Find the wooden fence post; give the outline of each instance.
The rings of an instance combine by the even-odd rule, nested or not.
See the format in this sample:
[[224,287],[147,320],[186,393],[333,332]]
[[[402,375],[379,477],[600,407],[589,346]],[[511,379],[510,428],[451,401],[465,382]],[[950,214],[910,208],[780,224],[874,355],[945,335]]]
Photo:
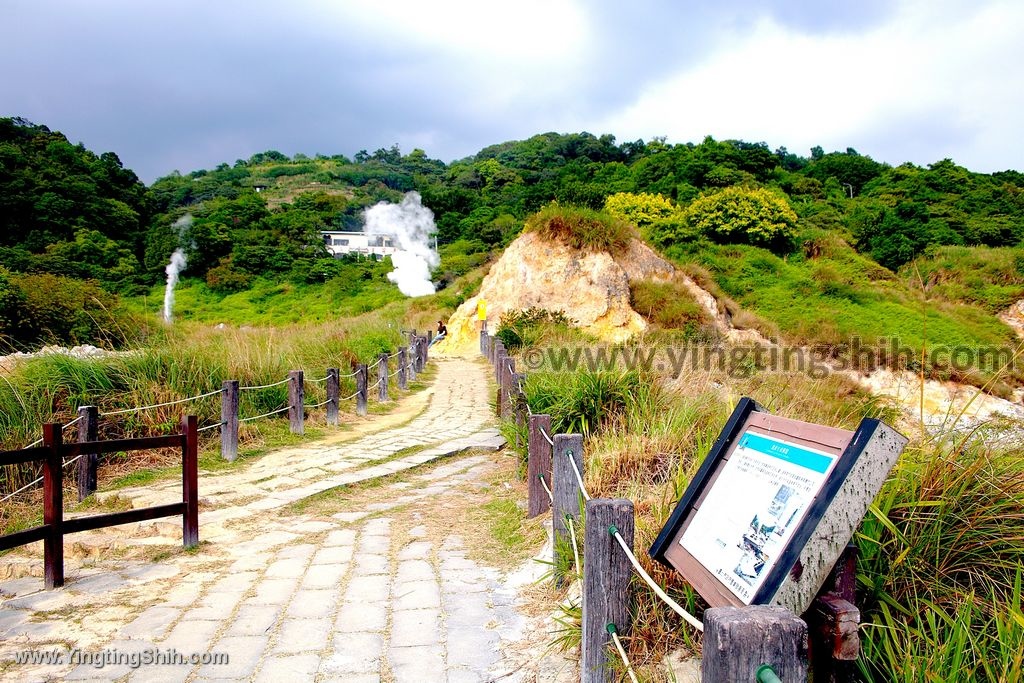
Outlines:
[[198,445],[197,416],[191,415],[186,415],[182,417],[181,426],[183,437],[182,460],[182,493],[184,506],[183,523],[183,546],[187,548],[195,546],[199,543],[198,510]]
[[417,337],[417,351],[416,356],[417,372],[423,372],[426,366],[427,354],[427,344],[426,337]]
[[768,606],[710,608],[703,613],[704,635],[702,666],[702,683],[731,683],[735,681],[753,681],[760,666],[769,665],[784,683],[806,682],[807,678],[807,625],[786,608]]
[[[97,483],[98,453],[89,453],[79,455],[77,474],[78,498],[80,502],[97,490]],[[96,441],[98,432],[98,409],[94,406],[81,406],[78,410],[78,442],[83,443]]]
[[551,434],[551,415],[536,414],[528,418],[528,442],[527,465],[528,499],[528,517],[532,518],[550,510],[552,502],[539,477],[543,476],[548,488],[552,488],[552,446],[547,440]]
[[410,343],[408,348],[407,371],[409,381],[415,381],[417,377],[416,360],[416,348],[415,341]]
[[357,415],[364,416],[367,414],[368,375],[368,369],[366,364],[358,364],[355,377],[357,390],[356,399],[356,409]]
[[515,385],[515,359],[508,355],[503,362],[502,385],[504,393],[502,402],[503,412],[500,416],[506,417],[512,414],[514,407]]
[[388,391],[388,365],[389,353],[381,353],[378,362],[378,400],[384,402],[389,400]]
[[222,383],[222,397],[220,433],[221,437],[221,450],[222,458],[230,462],[237,458],[238,450],[239,421],[238,416],[240,385],[239,380],[227,380]]
[[335,426],[339,425],[340,380],[339,368],[327,368],[326,391],[326,420],[328,425]]
[[487,343],[488,339],[486,330],[481,330],[479,334],[480,339],[479,344],[480,354],[486,356],[487,354]]
[[527,417],[529,412],[528,405],[525,393],[521,390],[522,384],[526,378],[526,373],[517,373],[513,375],[514,393],[514,399],[513,404],[516,427],[516,449],[520,448],[522,445],[520,440],[522,431],[525,429]]
[[586,519],[583,558],[581,673],[582,683],[603,683],[614,680],[614,668],[607,665],[608,649],[611,638],[608,627],[611,623],[620,634],[627,634],[630,627],[629,606],[629,588],[632,568],[629,559],[610,531],[614,527],[632,550],[634,530],[634,504],[628,499],[593,499],[586,503]]
[[501,379],[501,374],[502,360],[507,354],[504,344],[499,340],[495,346],[495,355],[493,361],[493,366],[495,374],[495,381],[500,383]]
[[291,433],[300,435],[304,433],[304,379],[303,370],[289,372],[289,408],[288,412],[290,424],[290,429]]
[[44,578],[45,588],[49,590],[63,586],[64,582],[63,547],[63,470],[60,448],[62,444],[62,425],[50,423],[43,426],[44,444],[49,450],[43,465],[44,524],[48,527],[44,539]]
[[582,477],[583,469],[583,460],[582,456],[583,436],[576,434],[556,434],[553,440],[553,494],[552,517],[554,557],[555,562],[554,577],[557,586],[563,586],[567,577],[558,569],[557,556],[559,547],[564,547],[571,542],[567,518],[574,523],[579,517],[581,491],[569,460],[571,457],[576,463]]
[[497,385],[496,402],[496,406],[495,410],[497,417],[501,418],[503,414],[503,402],[504,398],[503,385],[503,374],[502,370],[505,366],[505,349],[500,345],[497,351],[495,370],[495,378]]
[[397,377],[398,383],[398,388],[403,391],[407,389],[408,385],[407,378],[407,367],[408,363],[407,358],[407,347],[404,346],[399,348],[398,353],[398,364],[399,364]]

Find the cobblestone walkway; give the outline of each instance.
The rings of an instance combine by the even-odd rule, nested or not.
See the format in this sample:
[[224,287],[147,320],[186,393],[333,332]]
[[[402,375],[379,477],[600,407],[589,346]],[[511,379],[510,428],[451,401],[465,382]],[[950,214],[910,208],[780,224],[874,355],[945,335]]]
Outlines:
[[[469,360],[441,360],[428,409],[405,426],[338,445],[317,445],[271,453],[243,472],[201,478],[200,537],[207,542],[195,553],[180,551],[180,525],[169,521],[140,525],[117,542],[107,537],[106,551],[69,561],[66,588],[47,593],[36,575],[0,582],[0,674],[6,680],[249,681],[514,681],[535,679],[505,651],[524,637],[525,621],[517,609],[521,585],[502,572],[471,558],[472,541],[454,519],[463,500],[503,485],[495,477],[508,469],[500,454],[478,451],[409,473],[415,466],[474,448],[495,449],[499,442],[489,413],[485,366]],[[129,492],[137,506],[168,502],[160,491]],[[29,652],[56,656],[53,662],[16,663],[14,657]],[[363,484],[326,498],[312,495],[358,481]],[[414,454],[394,457],[398,452],[418,447]],[[140,548],[151,556],[139,560]]]

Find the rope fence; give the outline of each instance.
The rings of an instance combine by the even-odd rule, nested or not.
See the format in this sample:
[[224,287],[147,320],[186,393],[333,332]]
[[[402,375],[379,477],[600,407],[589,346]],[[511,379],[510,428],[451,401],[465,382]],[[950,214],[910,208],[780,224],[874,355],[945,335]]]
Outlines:
[[329,375],[322,378],[314,379],[305,379],[304,381],[311,383],[322,383],[327,381],[330,377]]
[[620,639],[616,627],[613,623],[609,623],[606,627],[607,631],[612,638],[629,676],[632,683],[638,683],[638,680],[633,670]]
[[572,451],[565,451],[571,465],[572,470],[574,474],[580,489],[586,501],[590,501],[592,499],[585,486],[581,474],[573,456]]
[[302,406],[306,409],[315,409],[323,406],[331,402],[333,399],[329,398],[317,404],[305,404]]
[[554,499],[553,493],[547,484],[544,476],[542,473],[537,475],[542,485],[548,496],[550,501],[553,503]]
[[703,623],[690,614],[666,593],[650,576],[642,567],[616,527],[611,526],[608,530],[618,543],[630,561],[636,572],[667,605],[688,623],[700,632],[704,631]]
[[205,398],[222,393],[223,389],[216,390],[195,396],[156,404],[145,406],[118,410],[98,413],[102,417],[133,413],[163,407],[171,406]]
[[223,426],[226,423],[222,422],[219,422],[212,424],[202,428],[198,428],[197,432],[204,432],[216,428]]
[[291,381],[291,378],[286,378],[278,382],[263,385],[251,386],[243,386],[239,387],[239,390],[258,390],[270,388],[282,385],[287,383]]
[[544,428],[542,425],[540,428],[540,432],[543,437],[549,445],[553,447],[554,443],[551,437]]
[[259,415],[240,419],[237,421],[240,423],[246,422],[270,416],[284,412],[291,409],[291,405],[289,405],[282,408]]

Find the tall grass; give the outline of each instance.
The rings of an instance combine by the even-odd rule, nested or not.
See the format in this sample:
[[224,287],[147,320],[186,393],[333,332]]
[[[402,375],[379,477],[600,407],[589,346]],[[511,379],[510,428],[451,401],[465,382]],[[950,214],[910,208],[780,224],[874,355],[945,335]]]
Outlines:
[[[862,607],[862,653],[858,672],[863,681],[1021,681],[1024,656],[1024,614],[1021,610],[1021,577],[1024,572],[1024,447],[990,446],[971,436],[953,438],[951,432],[931,438],[916,437],[899,461],[854,538],[860,549],[858,604]],[[525,389],[533,411],[551,413],[554,431],[585,431],[585,480],[592,496],[631,498],[636,510],[635,548],[640,562],[674,599],[698,614],[707,606],[680,576],[651,561],[645,553],[673,509],[741,394],[751,396],[778,414],[851,430],[864,417],[880,417],[894,423],[899,417],[894,406],[867,395],[842,378],[757,372],[742,380],[719,373],[694,371],[673,380],[635,373],[530,374]],[[631,659],[643,679],[663,680],[661,659],[679,646],[696,652],[700,646],[689,629],[638,580],[633,587],[633,626],[627,641]],[[572,610],[563,615],[560,644],[579,642]]]
[[627,248],[631,240],[637,236],[635,228],[627,222],[608,213],[583,207],[564,205],[552,202],[526,220],[525,230],[538,233],[549,240],[561,242],[572,248],[581,250],[617,252]]
[[[384,313],[371,313],[349,320],[280,328],[213,328],[192,324],[178,324],[150,340],[150,345],[120,355],[88,360],[53,354],[23,361],[0,380],[0,449],[17,449],[38,438],[43,422],[70,422],[81,405],[96,405],[101,413],[159,404],[195,396],[219,389],[225,379],[237,379],[244,387],[270,384],[286,378],[289,371],[303,369],[310,380],[325,376],[327,367],[339,367],[345,375],[356,362],[373,363],[382,352],[391,351],[404,343],[400,330],[400,308]],[[173,431],[183,411],[197,414],[208,423],[219,420],[219,397],[215,395],[198,401],[111,417],[100,424],[103,438]],[[287,403],[287,388],[282,386],[242,393],[240,409],[244,416],[267,412]],[[12,490],[35,477],[34,466],[0,469],[0,493]],[[355,390],[351,379],[343,380],[343,395]],[[309,392],[323,392],[322,385],[308,384]]]

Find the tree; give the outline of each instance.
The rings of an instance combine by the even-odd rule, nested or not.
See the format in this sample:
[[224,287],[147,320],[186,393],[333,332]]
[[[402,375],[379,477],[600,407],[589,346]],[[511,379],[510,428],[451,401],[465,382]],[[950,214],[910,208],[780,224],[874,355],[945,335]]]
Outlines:
[[779,250],[791,248],[796,232],[797,216],[783,195],[763,188],[750,189],[739,187],[729,187],[721,191],[701,196],[686,209],[686,218],[693,228],[717,241],[747,243]]

